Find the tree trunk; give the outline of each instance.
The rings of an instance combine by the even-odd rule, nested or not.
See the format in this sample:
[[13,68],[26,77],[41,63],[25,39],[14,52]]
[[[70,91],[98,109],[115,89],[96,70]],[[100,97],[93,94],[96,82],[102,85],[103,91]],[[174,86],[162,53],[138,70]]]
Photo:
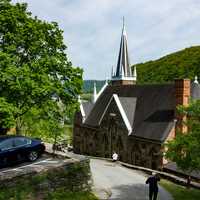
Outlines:
[[22,125],[21,120],[19,117],[16,121],[16,135],[22,135]]
[[190,188],[191,178],[189,174],[187,177],[187,188],[189,189]]
[[53,150],[53,154],[55,157],[55,152],[57,149],[57,136],[58,136],[56,132],[54,131],[55,134],[54,137]]

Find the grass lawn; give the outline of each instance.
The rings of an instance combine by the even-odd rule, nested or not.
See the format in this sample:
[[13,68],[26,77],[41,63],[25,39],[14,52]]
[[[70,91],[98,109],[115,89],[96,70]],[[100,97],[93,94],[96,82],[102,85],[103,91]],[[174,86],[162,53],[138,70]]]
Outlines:
[[160,185],[164,187],[165,189],[171,193],[174,198],[174,200],[200,200],[200,190],[196,189],[191,189],[193,188],[187,189],[186,187],[178,185],[169,181],[165,180],[161,180]]
[[4,190],[0,190],[0,200],[73,200],[98,200],[98,198],[94,196],[95,195],[89,192],[67,192],[61,189],[59,189],[56,191],[52,192],[44,191],[44,193],[38,193],[30,188],[28,189],[27,187],[23,192],[19,187],[17,188],[12,188],[12,192],[10,189]]

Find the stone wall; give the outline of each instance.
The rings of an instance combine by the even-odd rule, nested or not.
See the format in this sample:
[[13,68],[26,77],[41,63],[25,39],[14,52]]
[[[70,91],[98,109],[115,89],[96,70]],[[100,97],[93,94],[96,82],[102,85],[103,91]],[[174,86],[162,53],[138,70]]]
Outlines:
[[[75,123],[74,128],[74,135],[73,133],[74,138],[73,142],[74,152],[77,153],[86,155],[103,157],[107,158],[111,158],[113,151],[116,151],[119,155],[120,162],[121,161],[135,165],[141,166],[154,169],[158,169],[162,168],[162,160],[163,162],[162,153],[162,149],[161,144],[148,140],[140,139],[133,136],[128,136],[128,131],[125,126],[121,117],[117,110],[109,110],[102,120],[100,126],[96,128],[92,128],[88,127],[83,124]],[[116,116],[109,116],[109,113],[116,113]],[[111,108],[115,108],[114,104]]]
[[135,165],[153,169],[161,169],[162,167],[162,147],[160,143],[156,143],[149,140],[140,139],[132,136],[131,137],[130,135],[128,144],[129,158],[128,163]]
[[9,187],[14,188],[21,184],[27,183],[26,185],[34,186],[34,189],[39,193],[48,192],[53,191],[59,188],[61,188],[66,191],[90,191],[91,187],[91,176],[89,163],[89,159],[84,158],[80,161],[76,160],[68,159],[68,161],[64,161],[62,165],[55,167],[49,167],[41,170],[37,169],[29,168],[28,170],[24,170],[20,172],[13,171],[0,176],[0,190]]

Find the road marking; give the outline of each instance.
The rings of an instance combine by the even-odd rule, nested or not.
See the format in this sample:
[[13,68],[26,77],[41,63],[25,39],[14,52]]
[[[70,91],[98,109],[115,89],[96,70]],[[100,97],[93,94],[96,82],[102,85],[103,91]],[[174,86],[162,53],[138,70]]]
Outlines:
[[29,166],[32,166],[36,164],[42,163],[48,161],[52,160],[50,159],[52,158],[49,158],[38,162],[32,163],[28,165],[21,166],[16,168],[13,168],[8,170],[0,171],[0,173],[2,173],[11,171],[16,170],[17,172],[18,169],[25,168]]
[[46,162],[48,163],[59,163],[59,161],[55,161],[52,160],[48,161]]

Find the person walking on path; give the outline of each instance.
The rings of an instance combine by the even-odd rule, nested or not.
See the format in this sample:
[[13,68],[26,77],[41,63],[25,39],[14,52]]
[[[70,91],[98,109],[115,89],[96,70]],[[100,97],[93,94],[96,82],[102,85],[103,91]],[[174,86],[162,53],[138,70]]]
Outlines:
[[155,200],[157,199],[158,191],[158,181],[160,181],[159,175],[154,172],[152,173],[152,177],[151,175],[146,181],[146,184],[149,184],[149,200]]
[[113,162],[116,162],[118,159],[118,154],[115,152],[113,152],[112,159]]

